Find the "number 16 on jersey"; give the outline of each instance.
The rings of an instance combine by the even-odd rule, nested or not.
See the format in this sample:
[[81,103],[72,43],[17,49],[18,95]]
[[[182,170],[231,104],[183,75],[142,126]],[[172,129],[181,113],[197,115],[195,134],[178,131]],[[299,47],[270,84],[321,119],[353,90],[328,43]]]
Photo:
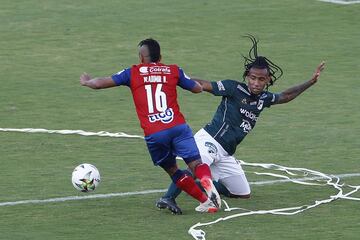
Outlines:
[[167,108],[167,101],[165,92],[162,91],[162,84],[157,84],[154,95],[153,95],[153,89],[151,88],[155,88],[155,86],[153,85],[145,85],[146,94],[147,96],[148,108],[149,114],[151,114],[155,112],[154,110],[154,106],[153,97],[154,96],[155,102],[155,107],[158,112],[165,112]]

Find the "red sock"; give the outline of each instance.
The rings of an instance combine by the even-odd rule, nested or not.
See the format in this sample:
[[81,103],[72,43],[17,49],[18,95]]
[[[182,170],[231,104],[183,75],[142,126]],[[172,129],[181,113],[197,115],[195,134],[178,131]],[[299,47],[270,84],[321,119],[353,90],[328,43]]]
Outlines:
[[195,169],[195,174],[196,178],[200,179],[200,180],[205,177],[210,179],[212,178],[211,171],[208,165],[204,163],[202,163],[198,165]]
[[185,175],[179,179],[176,183],[176,186],[180,188],[180,189],[184,191],[188,194],[202,203],[206,201],[208,198],[201,190],[197,185],[192,177]]

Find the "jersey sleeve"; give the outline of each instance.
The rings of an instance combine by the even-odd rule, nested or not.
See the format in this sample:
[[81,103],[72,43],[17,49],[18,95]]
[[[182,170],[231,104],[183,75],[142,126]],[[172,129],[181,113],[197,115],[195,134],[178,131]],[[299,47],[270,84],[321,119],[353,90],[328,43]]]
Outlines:
[[179,78],[178,85],[182,88],[191,91],[194,87],[196,84],[196,82],[188,77],[180,67],[179,69]]
[[239,83],[237,81],[231,80],[221,80],[223,81],[211,82],[212,88],[212,94],[216,96],[232,96],[234,93],[236,88]]
[[119,72],[112,75],[112,79],[118,87],[120,85],[125,85],[130,87],[131,72],[131,68],[127,68]]
[[277,102],[279,98],[279,94],[271,93],[272,92],[268,92],[267,91],[266,96],[264,99],[264,105],[265,107],[269,107]]

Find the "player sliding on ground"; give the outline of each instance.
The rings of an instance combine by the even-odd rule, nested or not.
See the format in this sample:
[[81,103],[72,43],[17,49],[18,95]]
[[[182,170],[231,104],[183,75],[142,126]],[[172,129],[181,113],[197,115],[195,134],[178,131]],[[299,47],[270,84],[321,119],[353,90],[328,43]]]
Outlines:
[[[202,86],[204,91],[211,93],[216,96],[222,96],[222,99],[211,122],[197,132],[194,137],[200,151],[200,154],[203,162],[210,166],[213,178],[213,182],[219,193],[227,197],[240,198],[250,198],[250,187],[241,165],[238,163],[233,155],[237,147],[240,143],[254,127],[261,112],[272,105],[286,103],[294,99],[307,89],[316,83],[325,65],[324,61],[317,67],[311,79],[299,85],[290,88],[284,91],[279,94],[275,94],[267,91],[268,87],[274,84],[274,82],[282,76],[282,69],[267,58],[262,56],[258,56],[257,49],[258,40],[252,36],[248,36],[252,41],[253,45],[245,59],[243,78],[247,84],[233,80],[224,80],[216,82],[212,82],[196,79]],[[168,208],[173,214],[182,214],[181,210],[177,205],[175,199],[182,191],[173,184],[171,184],[166,194],[156,202],[156,206],[161,209]]]
[[[179,86],[194,93],[198,93],[202,91],[201,85],[187,77],[181,68],[176,65],[166,65],[161,63],[160,45],[154,39],[145,39],[139,43],[139,54],[140,64],[133,66],[108,77],[93,78],[89,75],[85,73],[80,76],[80,84],[94,89],[101,89],[124,85],[128,86],[131,90],[134,102],[140,123],[144,131],[147,146],[154,164],[162,167],[170,176],[174,184],[180,189],[184,191],[200,202],[200,204],[195,210],[201,212],[215,212],[221,207],[221,201],[218,193],[212,182],[212,178],[209,166],[201,161],[199,152],[190,128],[186,123],[185,119],[179,110],[177,99],[176,87]],[[176,162],[176,156],[181,156],[191,170],[193,175],[200,179],[201,184],[207,194],[206,196],[197,185],[192,177],[185,172],[179,169]]]

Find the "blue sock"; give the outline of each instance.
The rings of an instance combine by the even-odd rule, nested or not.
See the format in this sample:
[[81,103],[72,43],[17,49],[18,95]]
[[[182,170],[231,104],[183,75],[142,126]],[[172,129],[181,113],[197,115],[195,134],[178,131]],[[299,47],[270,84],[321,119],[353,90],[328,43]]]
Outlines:
[[166,198],[173,198],[175,199],[182,191],[181,189],[177,187],[175,183],[172,182],[169,187],[167,191],[163,197]]
[[181,178],[185,175],[185,172],[179,169],[171,176],[171,178],[173,183],[175,183]]
[[[174,182],[172,182],[169,187],[167,191],[163,197],[166,198],[174,198],[174,199],[178,197],[182,191],[180,188],[178,188]],[[183,170],[183,172],[187,175],[192,176],[191,172],[188,170]]]

